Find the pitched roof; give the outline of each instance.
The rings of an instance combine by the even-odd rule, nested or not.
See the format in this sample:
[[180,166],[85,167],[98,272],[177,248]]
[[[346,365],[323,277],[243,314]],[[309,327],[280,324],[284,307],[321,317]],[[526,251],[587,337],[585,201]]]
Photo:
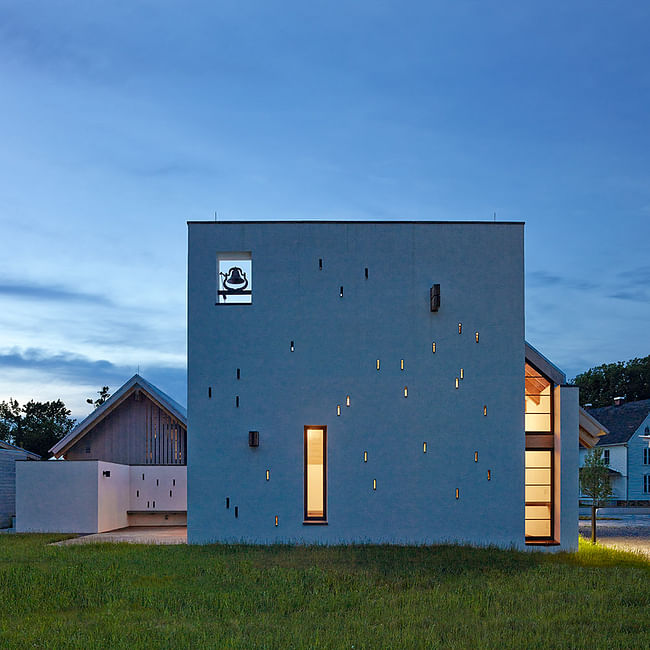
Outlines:
[[610,433],[600,438],[597,445],[602,446],[624,443],[629,440],[650,413],[650,399],[624,403],[619,406],[611,406],[589,409],[589,414],[594,417],[608,429]]
[[579,407],[579,440],[580,446],[587,448],[591,448],[597,445],[600,437],[610,434],[608,429],[590,413],[581,407]]
[[64,453],[87,433],[100,421],[137,389],[141,390],[155,403],[174,417],[186,427],[187,423],[187,416],[186,409],[158,388],[136,373],[103,404],[97,408],[48,451],[58,457]]
[[525,359],[555,383],[560,385],[566,383],[566,374],[529,343],[526,340],[525,345]]
[[23,452],[37,460],[41,458],[38,454],[29,451],[25,449],[1,440],[0,441],[0,449],[5,449],[11,451],[16,451]]

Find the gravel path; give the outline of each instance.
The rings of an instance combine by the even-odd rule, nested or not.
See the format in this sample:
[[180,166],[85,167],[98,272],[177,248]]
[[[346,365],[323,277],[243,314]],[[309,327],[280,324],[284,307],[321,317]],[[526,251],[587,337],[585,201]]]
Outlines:
[[[640,551],[650,557],[650,515],[612,515],[612,519],[597,520],[597,541],[606,546],[615,547],[627,550]],[[582,520],[579,523],[579,531],[581,536],[590,539],[591,531],[591,522]]]

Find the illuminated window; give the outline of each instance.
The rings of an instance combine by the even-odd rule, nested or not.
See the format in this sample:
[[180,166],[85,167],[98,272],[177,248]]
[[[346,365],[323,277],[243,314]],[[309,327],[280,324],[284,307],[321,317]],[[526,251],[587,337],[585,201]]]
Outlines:
[[483,415],[486,416],[487,416],[487,407],[488,406],[484,405],[483,410]]
[[252,261],[250,252],[242,252],[240,253],[227,253],[219,254],[217,260],[217,292],[218,304],[252,304]]
[[408,389],[406,385],[404,388],[404,397],[407,398],[408,396]]
[[475,451],[474,458],[474,462],[478,462],[478,451]]
[[341,414],[341,405],[337,405],[337,416],[340,416]]
[[376,368],[378,372],[380,369],[380,361],[378,358],[376,361]]
[[423,442],[423,453],[426,453],[427,451],[427,443],[425,442]]
[[462,323],[459,322],[458,325],[458,333],[461,334],[462,332]]
[[479,332],[477,332],[479,331],[475,332],[475,337],[476,343],[479,343]]
[[270,470],[267,469],[266,472],[266,481],[269,481],[270,479]]
[[434,342],[432,342],[432,353],[436,354],[436,343]]
[[487,470],[487,480],[490,481],[491,479],[491,470]]
[[376,490],[377,486],[377,482],[376,479],[373,479],[373,490]]
[[347,395],[346,400],[346,406],[349,407],[351,402],[350,399],[350,395]]
[[404,368],[404,361],[405,360],[401,359],[400,364],[400,368],[403,372]]
[[276,514],[275,519],[275,525],[277,528],[278,524],[278,517]]
[[327,454],[326,450],[327,430],[326,426],[312,427],[304,426],[304,521],[326,521],[326,460]]
[[459,387],[459,379],[457,376],[455,379],[455,388],[458,389]]
[[464,378],[464,370],[462,367],[460,370],[460,379],[463,380]]
[[366,451],[364,451],[364,462],[367,462],[368,458],[368,452]]
[[552,399],[551,382],[531,365],[527,363],[525,365],[525,429],[526,433],[548,433],[552,432],[551,420],[552,414]]
[[525,534],[527,539],[550,539],[552,535],[552,450],[525,450]]
[[455,498],[458,499],[459,499],[459,490],[460,489],[456,488],[455,493]]

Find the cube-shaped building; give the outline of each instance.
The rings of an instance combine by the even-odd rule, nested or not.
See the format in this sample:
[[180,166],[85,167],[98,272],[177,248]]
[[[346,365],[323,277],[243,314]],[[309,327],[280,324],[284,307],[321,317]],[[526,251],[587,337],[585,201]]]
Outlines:
[[431,543],[452,542],[522,547],[527,543],[571,550],[577,546],[577,502],[578,412],[577,389],[564,386],[565,376],[524,341],[524,224],[495,222],[190,222],[188,274],[188,538],[191,544],[217,541],[331,543]]

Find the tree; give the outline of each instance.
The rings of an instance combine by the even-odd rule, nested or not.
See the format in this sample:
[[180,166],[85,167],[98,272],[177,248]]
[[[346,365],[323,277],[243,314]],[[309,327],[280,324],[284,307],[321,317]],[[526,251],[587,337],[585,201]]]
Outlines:
[[596,509],[601,506],[612,494],[608,466],[603,456],[602,449],[598,447],[594,447],[586,454],[584,466],[580,468],[580,486],[582,493],[592,499],[591,514],[591,539],[592,543],[596,544]]
[[592,368],[574,377],[573,383],[580,387],[580,401],[581,405],[589,403],[596,407],[607,406],[613,404],[614,397],[623,396],[629,401],[635,401],[650,398],[650,355],[643,358],[635,358],[628,361],[605,364]]
[[100,391],[97,391],[99,397],[94,400],[90,398],[86,399],[86,403],[94,405],[96,409],[103,404],[110,398],[111,394],[108,386],[103,386]]
[[61,400],[42,402],[31,400],[21,407],[17,401],[10,398],[8,402],[0,402],[0,439],[26,449],[42,456],[47,457],[50,448],[66,435],[74,427],[75,419],[70,417],[71,412],[65,406]]

